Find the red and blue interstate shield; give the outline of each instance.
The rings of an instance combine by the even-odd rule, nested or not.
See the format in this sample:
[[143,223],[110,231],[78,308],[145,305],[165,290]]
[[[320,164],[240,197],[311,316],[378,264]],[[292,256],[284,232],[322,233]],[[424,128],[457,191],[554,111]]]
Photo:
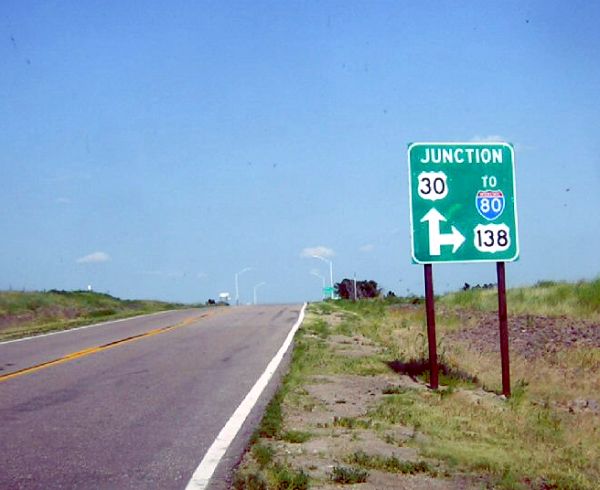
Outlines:
[[481,190],[477,192],[476,201],[476,206],[479,213],[482,216],[487,220],[491,221],[497,219],[503,212],[505,208],[505,198],[503,192],[500,190]]

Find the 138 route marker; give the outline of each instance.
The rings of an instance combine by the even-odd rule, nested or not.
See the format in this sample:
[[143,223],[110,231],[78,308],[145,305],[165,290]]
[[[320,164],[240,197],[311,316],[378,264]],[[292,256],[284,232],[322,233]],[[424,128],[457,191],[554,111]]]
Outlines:
[[479,143],[421,142],[410,144],[408,148],[410,216],[411,230],[411,251],[413,263],[424,264],[430,364],[430,383],[432,388],[437,389],[438,381],[433,290],[432,263],[497,262],[501,352],[502,356],[503,394],[510,396],[510,388],[504,262],[518,260],[519,252],[514,153],[512,145],[502,142]]

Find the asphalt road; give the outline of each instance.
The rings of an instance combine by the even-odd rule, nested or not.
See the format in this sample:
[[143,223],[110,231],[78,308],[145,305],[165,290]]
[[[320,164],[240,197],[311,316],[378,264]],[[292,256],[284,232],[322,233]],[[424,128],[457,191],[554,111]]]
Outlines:
[[[144,317],[18,342],[0,344],[0,391],[0,489],[96,488],[101,489],[183,489],[214,439],[280,347],[301,311],[298,305],[244,307],[210,310],[185,310]],[[211,482],[211,488],[228,488],[231,467],[236,463],[248,437],[274,387],[272,382],[260,403],[252,413],[238,438],[224,457]]]

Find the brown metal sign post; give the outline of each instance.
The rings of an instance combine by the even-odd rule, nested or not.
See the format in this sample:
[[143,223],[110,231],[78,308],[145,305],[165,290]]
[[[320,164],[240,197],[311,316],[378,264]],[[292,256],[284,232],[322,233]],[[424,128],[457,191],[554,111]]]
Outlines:
[[438,388],[438,369],[436,341],[435,310],[432,265],[430,264],[424,264],[424,270],[426,305],[427,331],[428,337],[429,357],[430,379],[430,387],[436,391]]
[[507,397],[511,396],[510,379],[509,348],[509,341],[507,319],[506,283],[505,280],[505,262],[497,262],[498,302],[499,326],[501,359],[502,379],[502,393]]

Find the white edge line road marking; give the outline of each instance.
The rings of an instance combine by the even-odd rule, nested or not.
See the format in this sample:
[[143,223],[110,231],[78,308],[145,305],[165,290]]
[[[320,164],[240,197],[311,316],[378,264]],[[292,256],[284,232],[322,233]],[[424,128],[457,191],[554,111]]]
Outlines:
[[262,393],[280,364],[304,318],[307,302],[302,307],[297,321],[293,326],[281,347],[269,363],[264,371],[217,436],[193,474],[185,490],[201,490],[206,489],[215,470],[226,451],[237,434]]
[[145,317],[155,316],[175,311],[185,311],[183,310],[167,310],[148,314],[144,314],[120,319],[76,327],[75,328],[56,331],[43,334],[26,337],[12,340],[4,341],[0,341],[0,346],[6,344],[25,341],[33,339],[39,338],[81,330],[110,324],[123,322],[129,320]]

